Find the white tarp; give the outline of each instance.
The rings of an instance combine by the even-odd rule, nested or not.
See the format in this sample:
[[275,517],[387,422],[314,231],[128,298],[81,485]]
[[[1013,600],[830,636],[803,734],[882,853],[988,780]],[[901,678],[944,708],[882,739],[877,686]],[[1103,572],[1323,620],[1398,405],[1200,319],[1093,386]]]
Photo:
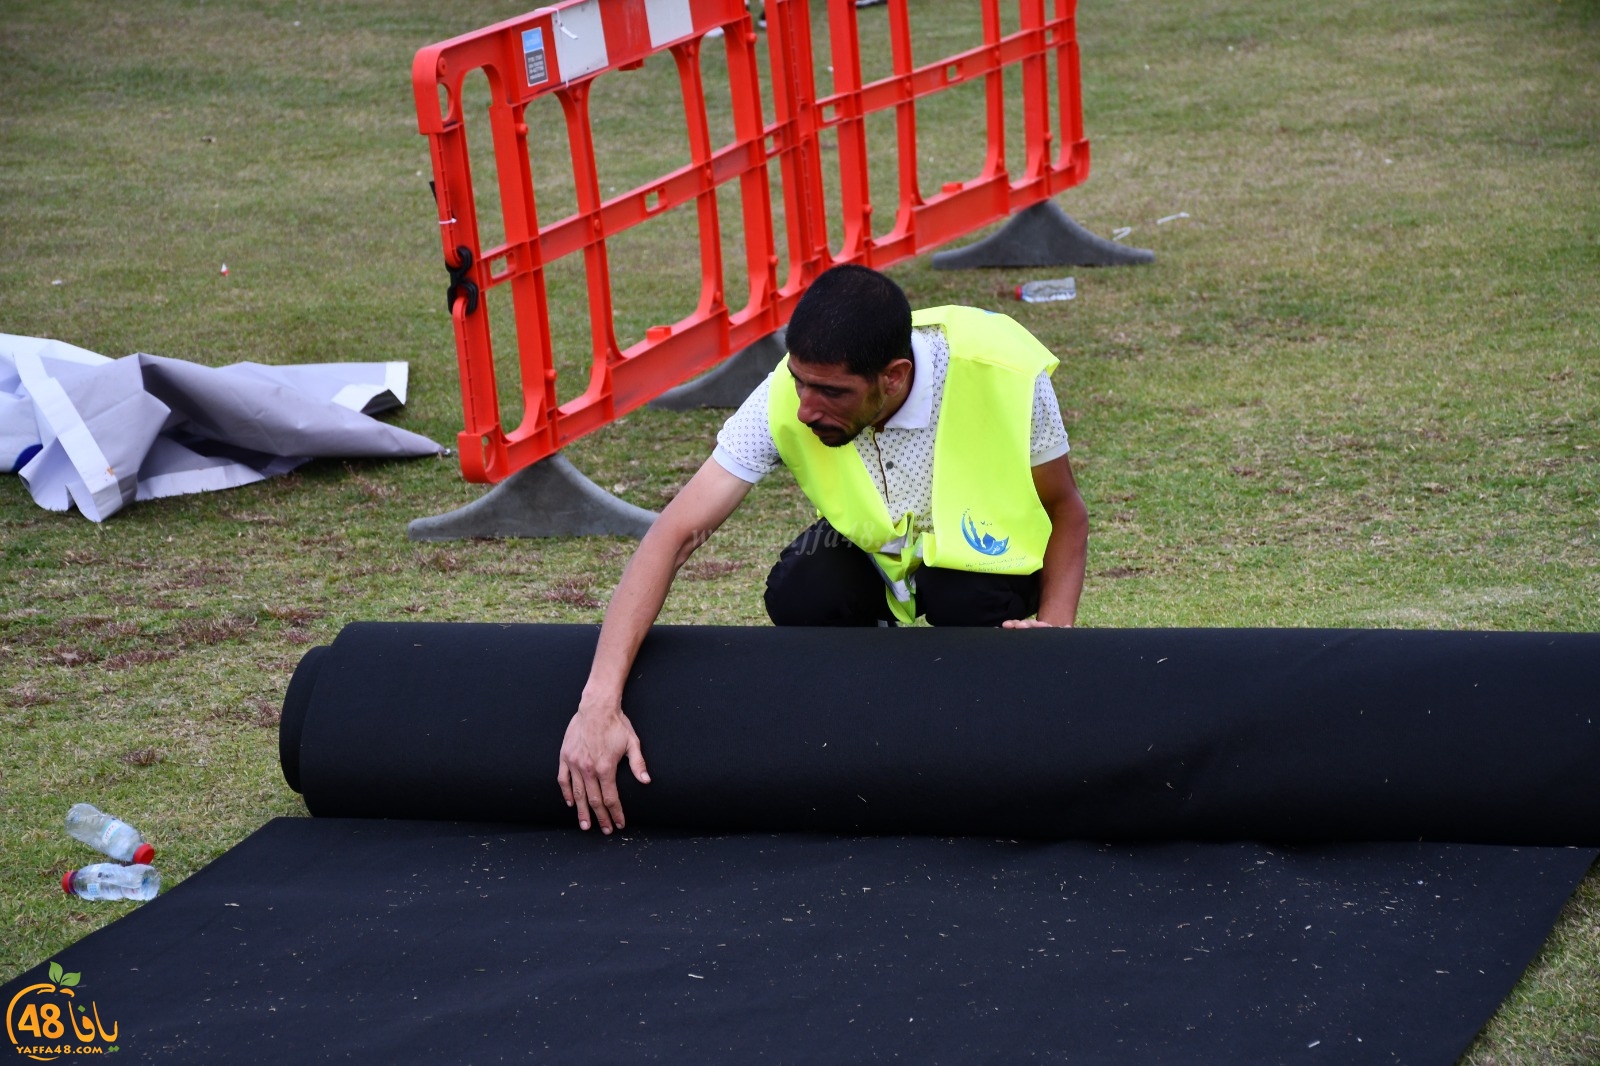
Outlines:
[[217,368],[141,353],[114,360],[59,341],[0,334],[0,471],[18,472],[40,506],[63,512],[75,504],[85,516],[98,523],[132,501],[233,487],[287,472],[314,457],[404,457],[443,454],[445,449],[430,439],[369,417],[404,403],[407,383],[406,362],[266,366],[248,362]]

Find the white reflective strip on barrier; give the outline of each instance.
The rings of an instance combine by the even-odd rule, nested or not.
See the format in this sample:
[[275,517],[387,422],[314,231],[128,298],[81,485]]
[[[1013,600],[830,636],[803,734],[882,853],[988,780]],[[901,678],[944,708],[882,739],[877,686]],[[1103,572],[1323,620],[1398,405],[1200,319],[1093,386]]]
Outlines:
[[669,42],[691,35],[695,30],[689,0],[646,0],[646,11],[652,49],[659,49]]
[[590,73],[605,69],[609,64],[608,53],[600,11],[599,0],[586,0],[586,2],[555,10],[552,17],[554,43],[562,79],[569,82]]

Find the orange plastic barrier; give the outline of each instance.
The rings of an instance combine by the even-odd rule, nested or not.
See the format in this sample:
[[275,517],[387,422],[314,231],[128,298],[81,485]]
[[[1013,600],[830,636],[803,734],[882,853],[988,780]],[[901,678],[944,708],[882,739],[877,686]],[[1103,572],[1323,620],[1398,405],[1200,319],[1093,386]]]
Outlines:
[[[913,20],[906,0],[888,0],[893,74],[864,85],[854,0],[827,0],[834,85],[828,96],[815,91],[809,0],[766,0],[774,122],[763,121],[757,33],[742,0],[570,0],[418,51],[412,68],[420,132],[429,138],[466,420],[459,438],[461,467],[468,480],[498,482],[780,328],[815,274],[840,261],[883,267],[928,250],[1083,182],[1090,162],[1082,125],[1073,0],[1019,0],[1017,31],[1002,34],[1000,0],[982,0],[983,45],[921,65],[913,63]],[[690,163],[614,197],[602,198],[588,105],[593,79],[633,68],[660,51],[676,60],[688,129]],[[615,337],[607,239],[690,202],[698,212],[701,284],[697,308],[678,322],[652,327],[641,342],[621,351]],[[987,152],[981,173],[925,199],[918,190],[916,101],[980,78],[986,86]],[[553,260],[583,255],[589,296],[592,361],[584,394],[558,406],[545,272]],[[527,104],[553,92],[563,108],[573,165],[578,210],[560,221],[540,224],[528,160]],[[503,215],[505,243],[481,248],[461,100],[463,77],[481,68],[490,86],[489,120]],[[522,423],[508,432],[502,424],[484,292],[511,285],[524,411]],[[874,238],[865,119],[887,109],[895,112],[900,163],[894,227]],[[741,309],[726,305],[716,189],[734,181],[740,186],[750,299]],[[723,28],[735,128],[731,143],[712,147],[699,59],[707,32]],[[830,251],[819,134],[831,128],[838,136],[843,244]],[[1006,168],[1004,72],[1019,66],[1023,96],[1023,167],[1015,176]],[[775,158],[781,174],[788,261],[780,280],[767,166]],[[1053,101],[1048,71],[1052,53],[1058,70]]]

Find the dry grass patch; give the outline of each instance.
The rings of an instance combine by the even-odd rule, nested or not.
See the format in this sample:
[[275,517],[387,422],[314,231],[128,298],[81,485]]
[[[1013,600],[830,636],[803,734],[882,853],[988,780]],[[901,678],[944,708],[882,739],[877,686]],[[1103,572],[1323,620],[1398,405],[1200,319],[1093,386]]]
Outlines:
[[592,579],[582,576],[560,578],[541,593],[544,600],[569,606],[585,608],[596,608],[604,606],[604,602],[593,596],[594,583]]
[[225,616],[216,618],[183,619],[174,626],[171,635],[181,645],[212,646],[240,639],[255,632],[257,628],[257,619],[249,616]]
[[170,649],[138,649],[108,657],[103,664],[103,668],[110,671],[122,671],[138,666],[174,659],[178,653]]
[[35,684],[20,684],[6,690],[5,701],[6,705],[18,709],[48,705],[56,701],[54,696],[40,690]]
[[445,574],[450,574],[460,571],[464,565],[459,555],[452,551],[445,549],[434,549],[423,554],[417,561],[417,565],[420,569]]
[[127,752],[119,756],[119,761],[127,765],[139,767],[148,767],[164,761],[166,757],[164,752],[154,747],[142,747]]
[[738,561],[715,559],[692,560],[682,568],[679,575],[689,580],[702,581],[713,580],[730,575],[746,568],[746,564]]
[[268,616],[276,621],[288,623],[292,627],[301,627],[310,622],[326,617],[327,611],[306,607],[266,607],[265,612]]
[[76,667],[88,665],[100,660],[100,654],[91,649],[65,645],[49,649],[39,657],[43,662],[68,667]]

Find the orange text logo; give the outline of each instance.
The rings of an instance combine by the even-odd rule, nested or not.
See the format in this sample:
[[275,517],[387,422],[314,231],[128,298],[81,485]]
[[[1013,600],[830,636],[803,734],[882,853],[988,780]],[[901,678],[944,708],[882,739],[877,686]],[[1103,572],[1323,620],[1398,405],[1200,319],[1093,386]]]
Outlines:
[[52,962],[49,967],[50,980],[23,987],[13,996],[6,1010],[6,1032],[19,1054],[38,1061],[49,1061],[65,1055],[98,1054],[118,1051],[116,1021],[103,1021],[94,1002],[83,1005],[74,989],[79,983],[80,973],[64,973],[60,964]]

